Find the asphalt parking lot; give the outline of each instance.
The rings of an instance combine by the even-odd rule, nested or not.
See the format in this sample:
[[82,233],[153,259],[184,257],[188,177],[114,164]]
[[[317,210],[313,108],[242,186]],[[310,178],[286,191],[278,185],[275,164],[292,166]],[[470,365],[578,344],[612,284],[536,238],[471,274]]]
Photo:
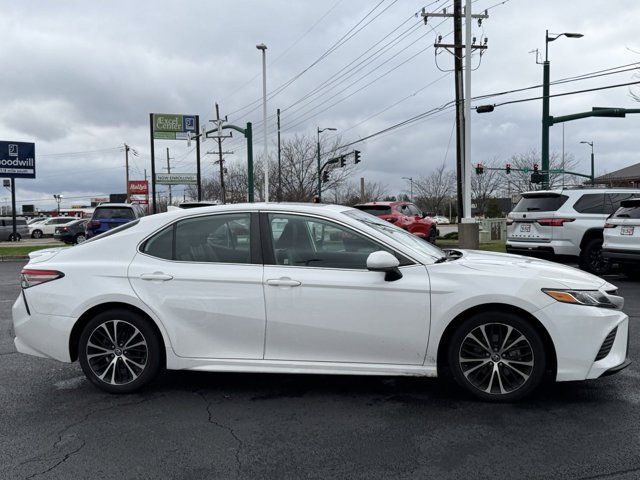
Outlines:
[[[0,479],[101,479],[326,478],[458,479],[462,478],[559,479],[640,479],[640,366],[637,361],[618,375],[595,381],[548,385],[521,403],[500,405],[477,402],[434,379],[289,375],[219,374],[184,372],[169,372],[143,393],[116,397],[95,389],[85,379],[78,364],[63,364],[14,352],[10,308],[19,291],[18,275],[22,262],[0,262]],[[640,313],[640,285],[615,275],[606,278],[620,287],[631,322],[630,357],[640,359],[640,342],[637,336]]]

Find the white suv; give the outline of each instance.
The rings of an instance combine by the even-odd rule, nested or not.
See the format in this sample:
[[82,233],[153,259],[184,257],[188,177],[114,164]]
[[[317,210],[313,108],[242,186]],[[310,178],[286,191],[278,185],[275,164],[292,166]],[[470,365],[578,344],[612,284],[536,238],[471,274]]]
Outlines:
[[624,273],[633,278],[640,278],[640,198],[623,201],[620,208],[607,220],[604,230],[603,256],[612,263],[618,263]]
[[578,188],[527,192],[522,194],[522,198],[507,218],[507,252],[538,256],[559,256],[578,257],[580,266],[584,270],[600,275],[607,273],[611,267],[609,260],[602,255],[603,232],[606,219],[620,207],[621,202],[640,196],[640,189],[618,188]]

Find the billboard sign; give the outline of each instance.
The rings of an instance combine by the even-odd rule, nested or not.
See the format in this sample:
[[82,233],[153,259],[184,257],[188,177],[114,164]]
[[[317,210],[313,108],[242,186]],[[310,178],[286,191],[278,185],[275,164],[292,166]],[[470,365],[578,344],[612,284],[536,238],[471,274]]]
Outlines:
[[35,151],[35,144],[26,142],[16,142],[0,141],[0,177],[13,178],[36,178]]
[[129,195],[147,195],[149,192],[148,185],[148,181],[144,180],[130,180],[129,183]]
[[159,173],[155,175],[155,180],[157,184],[166,185],[197,185],[197,173]]
[[168,114],[153,114],[153,138],[164,140],[188,140],[191,133],[196,133],[196,115]]

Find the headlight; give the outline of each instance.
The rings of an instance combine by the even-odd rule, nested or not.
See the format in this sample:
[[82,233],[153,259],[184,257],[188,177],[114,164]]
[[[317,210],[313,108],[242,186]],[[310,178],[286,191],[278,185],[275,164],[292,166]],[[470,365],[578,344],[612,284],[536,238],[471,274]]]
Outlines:
[[542,289],[542,291],[559,302],[579,305],[592,306],[606,308],[617,308],[605,294],[598,290],[564,290]]

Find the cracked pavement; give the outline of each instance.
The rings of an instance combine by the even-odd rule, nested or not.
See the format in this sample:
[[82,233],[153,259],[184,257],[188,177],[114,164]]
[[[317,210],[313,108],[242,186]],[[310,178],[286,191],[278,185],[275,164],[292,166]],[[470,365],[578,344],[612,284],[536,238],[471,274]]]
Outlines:
[[23,263],[0,262],[0,479],[226,479],[375,478],[408,479],[510,478],[527,479],[636,479],[640,477],[640,347],[637,335],[640,318],[640,284],[617,276],[606,277],[626,296],[626,312],[631,315],[630,355],[637,362],[620,374],[596,381],[549,385],[524,402],[508,405],[496,405],[473,401],[455,389],[432,379],[293,375],[215,374],[191,372],[167,372],[151,387],[137,394],[114,396],[99,391],[86,382],[79,366],[14,353],[10,308],[20,289],[15,280]]

